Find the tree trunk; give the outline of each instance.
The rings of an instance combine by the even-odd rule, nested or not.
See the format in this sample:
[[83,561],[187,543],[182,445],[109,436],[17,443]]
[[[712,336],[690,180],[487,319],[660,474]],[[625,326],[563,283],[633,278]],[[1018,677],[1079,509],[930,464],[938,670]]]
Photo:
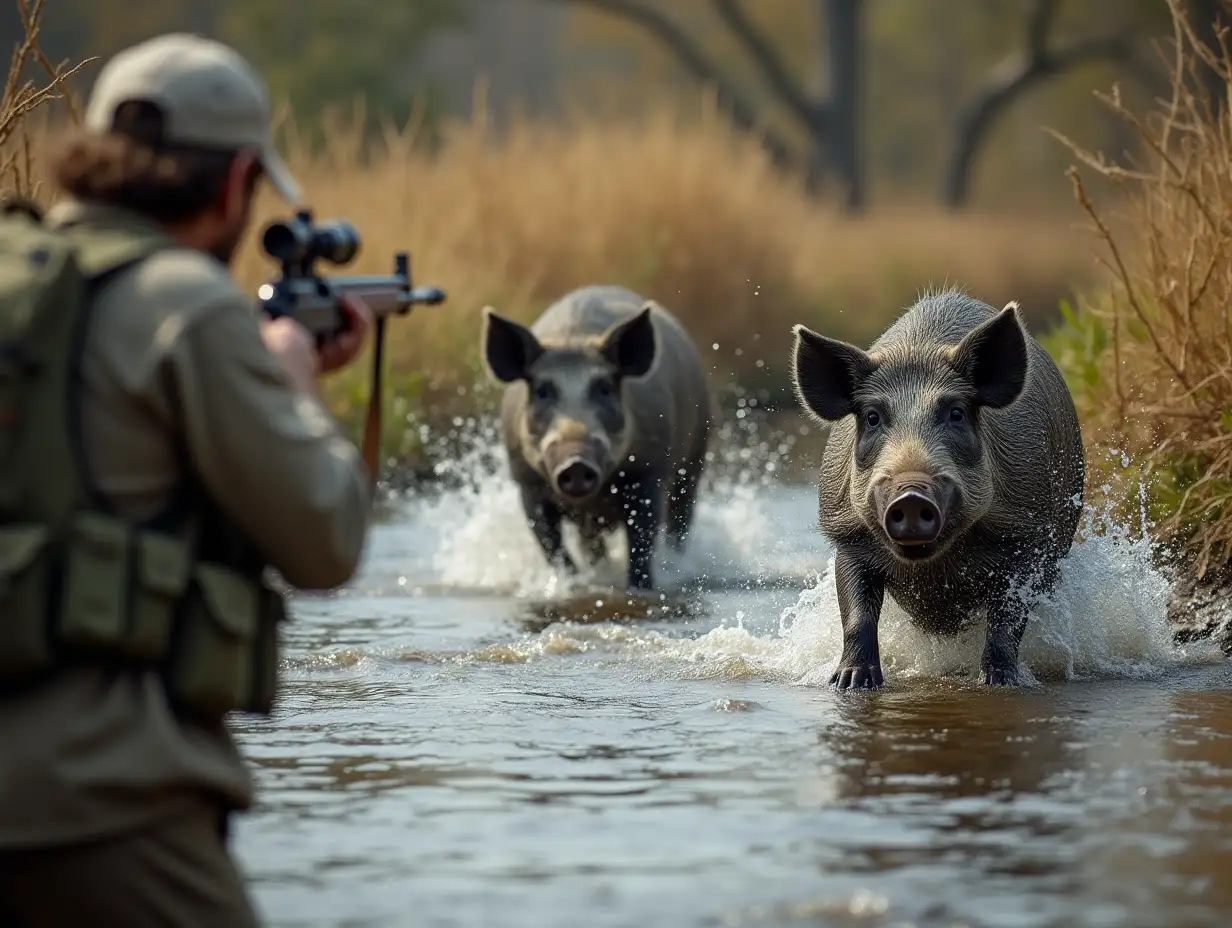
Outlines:
[[814,143],[827,148],[830,161],[845,187],[844,206],[848,213],[859,213],[865,209],[865,175],[863,162],[861,106],[862,98],[861,76],[863,39],[863,0],[820,0],[823,27],[826,34],[830,98],[827,137],[823,139],[814,134]]

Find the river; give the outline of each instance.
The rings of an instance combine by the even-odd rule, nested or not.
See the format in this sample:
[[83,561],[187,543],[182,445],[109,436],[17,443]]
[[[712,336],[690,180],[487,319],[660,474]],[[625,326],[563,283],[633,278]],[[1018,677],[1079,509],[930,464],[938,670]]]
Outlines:
[[467,486],[391,504],[374,532],[360,576],[343,592],[294,599],[282,694],[274,717],[233,724],[258,783],[258,806],[236,823],[235,849],[270,926],[863,926],[1188,928],[1232,924],[1232,670],[1208,644],[1174,648],[1163,618],[1169,587],[1132,535],[1109,523],[1074,547],[1059,591],[1036,607],[1022,651],[1033,684],[1014,690],[978,688],[971,681],[982,643],[979,630],[953,642],[916,635],[888,600],[880,631],[887,686],[881,693],[839,696],[825,685],[839,653],[838,611],[812,488],[780,477],[793,445],[749,428],[724,445],[702,499],[692,546],[660,566],[661,591],[645,601],[616,590],[601,572],[569,587],[544,567],[504,473],[482,468],[483,453],[457,462]]

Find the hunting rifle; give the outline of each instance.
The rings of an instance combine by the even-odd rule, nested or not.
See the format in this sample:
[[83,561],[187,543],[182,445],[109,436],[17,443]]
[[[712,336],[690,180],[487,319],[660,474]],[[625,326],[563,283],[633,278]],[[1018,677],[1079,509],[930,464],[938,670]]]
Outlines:
[[338,304],[342,295],[360,296],[374,315],[372,370],[369,402],[361,450],[375,487],[380,473],[384,336],[386,322],[390,315],[407,315],[416,304],[437,305],[445,301],[446,293],[438,287],[416,287],[412,285],[409,253],[401,251],[394,256],[394,272],[390,275],[325,276],[317,274],[313,265],[318,259],[340,267],[350,263],[360,251],[361,239],[355,227],[343,220],[327,220],[314,225],[311,210],[300,210],[291,220],[271,222],[262,233],[263,251],[281,265],[281,276],[257,289],[261,308],[271,319],[289,315],[307,328],[321,345],[346,329],[347,321]]

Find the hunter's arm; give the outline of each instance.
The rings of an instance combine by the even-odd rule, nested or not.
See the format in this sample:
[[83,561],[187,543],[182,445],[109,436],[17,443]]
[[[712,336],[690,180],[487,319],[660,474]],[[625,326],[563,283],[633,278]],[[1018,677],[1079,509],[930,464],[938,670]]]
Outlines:
[[353,576],[362,556],[370,512],[370,481],[356,448],[340,432],[334,420],[316,398],[295,392],[278,362],[265,347],[255,311],[238,289],[225,293],[178,338],[169,358],[179,387],[185,441],[202,482],[223,510],[242,527],[287,582],[300,588],[323,589],[343,584]]

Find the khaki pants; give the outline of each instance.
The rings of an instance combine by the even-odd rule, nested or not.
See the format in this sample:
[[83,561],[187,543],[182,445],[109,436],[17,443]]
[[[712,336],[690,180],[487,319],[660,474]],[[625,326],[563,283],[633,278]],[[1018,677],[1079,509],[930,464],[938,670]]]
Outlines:
[[59,928],[63,926],[144,928],[158,926],[185,928],[256,928],[258,922],[242,880],[227,851],[218,813],[205,807],[201,812],[154,825],[142,831],[95,843],[31,851],[0,851],[0,928]]

